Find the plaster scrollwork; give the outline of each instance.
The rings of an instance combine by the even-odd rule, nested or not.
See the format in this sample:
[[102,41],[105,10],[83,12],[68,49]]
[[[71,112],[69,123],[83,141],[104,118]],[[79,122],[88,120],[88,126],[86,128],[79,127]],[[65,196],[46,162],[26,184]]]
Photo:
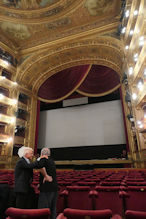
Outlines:
[[[19,80],[35,93],[38,91],[39,87],[47,78],[56,73],[67,68],[77,65],[94,64],[107,66],[111,68],[117,72],[121,78],[122,74],[122,67],[124,55],[121,42],[116,39],[109,37],[102,37],[95,40],[88,40],[77,42],[68,43],[67,45],[62,45],[62,47],[57,46],[54,48],[43,51],[40,53],[36,53],[36,55],[32,56],[25,61],[19,68],[18,74],[19,76]],[[29,65],[26,64],[29,59]]]

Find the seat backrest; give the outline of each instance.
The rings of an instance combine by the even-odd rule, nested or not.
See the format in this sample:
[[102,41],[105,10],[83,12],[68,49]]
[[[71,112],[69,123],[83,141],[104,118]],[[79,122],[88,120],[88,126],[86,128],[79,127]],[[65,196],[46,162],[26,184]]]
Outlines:
[[67,202],[67,207],[69,208],[78,209],[82,209],[87,210],[92,209],[92,203],[90,197],[89,199],[89,195],[90,187],[88,186],[67,186],[68,193]]
[[66,218],[67,216],[67,219],[87,219],[85,218],[96,219],[94,218],[99,219],[97,218],[102,219],[110,219],[112,216],[112,211],[108,209],[100,210],[86,210],[72,209],[66,208],[68,209],[65,209],[63,213]]
[[146,198],[146,186],[128,186],[127,193],[128,191],[129,197],[130,198],[126,198],[126,210],[139,211],[146,211],[146,206],[145,202]]
[[25,219],[23,218],[28,219],[49,219],[50,214],[50,210],[48,209],[20,209],[11,207],[7,209],[6,212],[5,212],[8,217],[6,218],[9,219],[22,219],[20,218]]
[[119,196],[120,187],[114,186],[115,187],[109,186],[97,186],[96,189],[98,192],[98,198],[97,196],[95,206],[96,210],[105,209],[109,209],[111,210],[113,214],[118,214],[122,216],[123,212],[123,205],[122,200]]
[[138,211],[127,210],[125,213],[126,219],[145,219],[146,217],[146,212]]

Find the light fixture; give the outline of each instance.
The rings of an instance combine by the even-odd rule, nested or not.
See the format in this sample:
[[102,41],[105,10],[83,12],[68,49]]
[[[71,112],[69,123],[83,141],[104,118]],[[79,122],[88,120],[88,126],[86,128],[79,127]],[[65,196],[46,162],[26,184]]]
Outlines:
[[143,129],[141,128],[143,128],[143,124],[141,123],[139,126],[139,128]]
[[127,46],[126,44],[125,49],[128,50],[129,48],[128,44]]
[[138,89],[141,90],[143,89],[143,82],[144,81],[140,80],[137,85]]
[[138,15],[138,10],[135,10],[133,14],[134,16]]
[[2,94],[0,94],[0,100],[4,98],[4,95]]
[[134,32],[134,30],[130,30],[129,35],[132,36]]
[[3,60],[3,62],[5,65],[9,65],[9,62],[5,60]]
[[11,117],[10,122],[11,124],[15,122],[16,118],[15,117]]
[[129,67],[129,75],[132,75],[133,73],[133,67]]
[[121,31],[122,34],[124,34],[126,30],[126,27],[123,27]]
[[139,119],[137,122],[138,125],[141,125],[142,123]]
[[141,36],[139,39],[139,46],[143,46],[144,44],[144,36]]
[[138,53],[135,53],[133,59],[134,57],[134,61],[137,62],[138,60]]
[[13,100],[13,104],[17,104],[17,99],[13,99],[12,102]]
[[137,94],[135,93],[132,94],[132,99],[135,100],[137,99]]
[[143,73],[144,77],[146,77],[146,70],[145,68]]
[[8,143],[12,142],[13,140],[12,136],[11,138],[10,136],[7,140]]
[[128,9],[125,13],[125,16],[126,18],[129,17],[129,11]]
[[17,85],[17,82],[13,82],[13,85]]
[[5,76],[1,76],[0,79],[3,80],[7,78]]

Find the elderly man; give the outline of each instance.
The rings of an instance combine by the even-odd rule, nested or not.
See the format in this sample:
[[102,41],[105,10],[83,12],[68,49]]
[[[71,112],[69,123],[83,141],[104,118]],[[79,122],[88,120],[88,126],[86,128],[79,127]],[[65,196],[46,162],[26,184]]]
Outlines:
[[[43,167],[44,166],[46,170],[46,171],[49,176],[52,176],[52,182],[47,182],[46,180],[44,184],[43,181],[43,176],[41,172],[40,174],[40,191],[38,203],[38,208],[50,208],[51,214],[51,215],[50,219],[55,219],[56,217],[56,207],[58,192],[58,186],[56,176],[56,169],[55,164],[53,160],[50,156],[50,149],[48,148],[43,148],[41,151],[41,156],[46,156],[49,158],[47,159],[41,158],[43,159],[41,159],[44,163]],[[42,173],[42,170],[41,171]]]
[[[16,207],[19,208],[25,209],[28,208],[32,208],[31,204],[32,202],[31,197],[32,199],[32,193],[33,189],[32,189],[31,185],[33,178],[33,168],[40,168],[44,167],[44,162],[45,158],[41,159],[39,160],[41,161],[29,162],[32,160],[33,156],[33,149],[28,147],[24,147],[24,146],[19,149],[18,154],[20,158],[17,163],[15,169],[15,182],[14,191],[16,195]],[[48,176],[44,168],[42,171],[42,172],[46,180],[50,181],[53,179],[49,176]]]

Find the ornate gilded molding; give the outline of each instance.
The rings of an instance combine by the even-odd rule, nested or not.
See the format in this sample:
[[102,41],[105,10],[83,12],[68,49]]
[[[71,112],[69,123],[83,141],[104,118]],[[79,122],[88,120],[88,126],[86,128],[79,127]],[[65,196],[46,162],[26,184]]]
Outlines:
[[[33,93],[36,94],[41,84],[48,78],[54,74],[60,71],[70,67],[78,65],[91,64],[103,65],[111,68],[117,72],[121,78],[122,72],[122,67],[124,55],[122,45],[120,41],[111,37],[97,37],[95,40],[91,39],[83,41],[75,42],[70,43],[66,45],[62,45],[62,47],[56,46],[56,48],[48,49],[42,52],[39,52],[27,59],[19,68],[17,72],[17,76],[20,84],[22,84],[29,89],[32,89]],[[26,64],[29,62],[29,65]]]

